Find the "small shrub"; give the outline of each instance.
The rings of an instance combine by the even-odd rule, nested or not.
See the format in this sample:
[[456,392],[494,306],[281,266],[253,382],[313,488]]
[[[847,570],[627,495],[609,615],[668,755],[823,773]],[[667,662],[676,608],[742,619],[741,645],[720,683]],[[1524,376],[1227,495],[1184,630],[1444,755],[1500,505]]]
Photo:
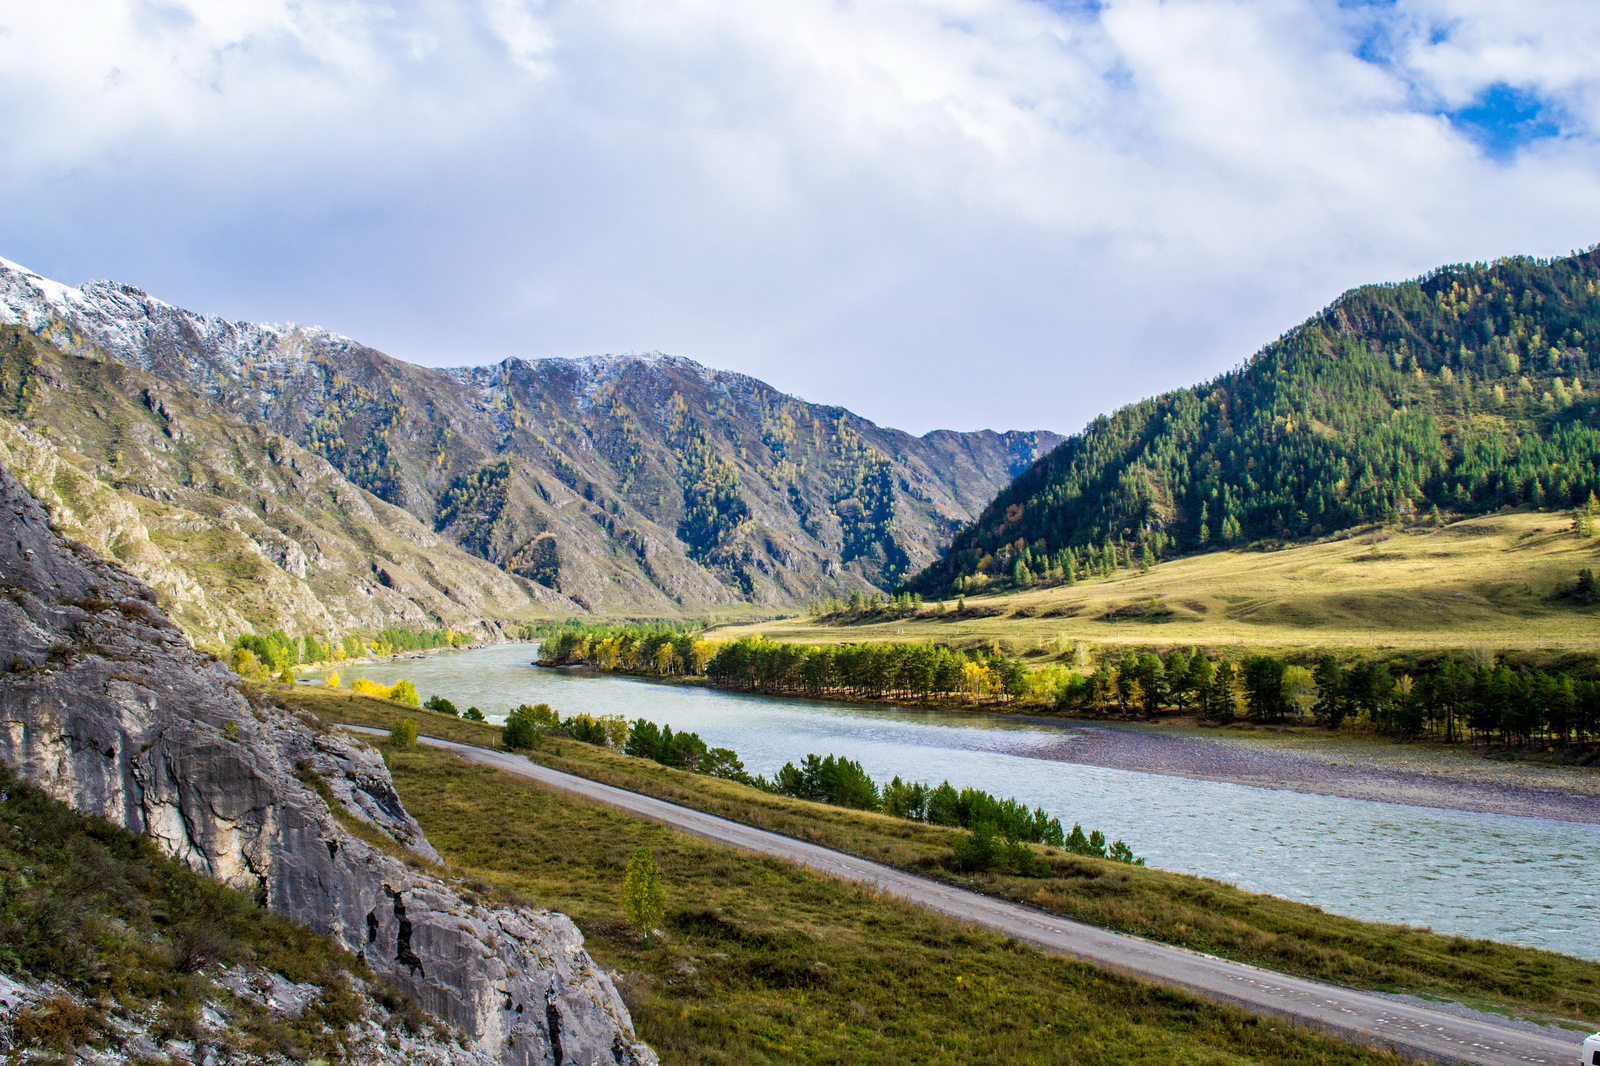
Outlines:
[[524,750],[536,746],[540,740],[539,729],[532,716],[526,711],[531,710],[524,705],[513,710],[508,717],[503,729],[501,738],[503,746],[512,750]]
[[1026,843],[1019,840],[1006,840],[1006,855],[1007,861],[1013,872],[1022,877],[1045,877],[1049,875],[1050,869],[1048,862],[1036,856]]
[[91,1040],[98,1020],[93,1011],[69,996],[57,995],[19,1012],[13,1022],[16,1033],[25,1043],[67,1054],[71,1053]]
[[462,716],[467,720],[478,722],[485,722],[485,717],[481,711],[475,706],[469,706]]
[[951,863],[958,872],[982,872],[994,869],[1000,857],[1000,847],[993,829],[989,824],[980,822],[959,837],[954,847]]
[[661,872],[649,847],[638,847],[631,857],[624,880],[622,899],[625,919],[636,929],[647,937],[663,924],[665,913],[665,895],[661,880]]
[[389,736],[390,745],[397,748],[411,748],[416,746],[418,731],[417,723],[412,719],[408,717],[399,720],[392,729]]
[[351,690],[363,694],[391,700],[415,707],[420,706],[420,699],[412,681],[402,679],[390,686],[361,677],[351,683]]
[[233,670],[242,677],[251,678],[259,678],[265,676],[267,672],[260,659],[250,649],[241,647],[235,649],[232,654],[230,665]]
[[173,938],[173,966],[179,973],[195,973],[216,962],[230,961],[236,952],[236,947],[225,929],[215,921],[202,920],[186,924]]

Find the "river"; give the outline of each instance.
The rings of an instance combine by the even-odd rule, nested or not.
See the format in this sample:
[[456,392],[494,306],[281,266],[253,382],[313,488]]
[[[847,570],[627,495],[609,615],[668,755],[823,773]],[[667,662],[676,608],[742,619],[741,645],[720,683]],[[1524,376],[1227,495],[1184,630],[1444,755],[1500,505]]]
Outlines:
[[423,698],[442,694],[462,709],[475,704],[496,722],[515,704],[547,702],[563,713],[622,714],[699,733],[709,745],[736,749],[750,772],[771,776],[778,767],[812,752],[852,757],[879,781],[892,777],[976,787],[1043,807],[1069,826],[1075,821],[1125,840],[1152,866],[1201,875],[1363,919],[1411,924],[1600,959],[1600,825],[1368,801],[1089,766],[1034,757],[1030,752],[1073,735],[1072,725],[928,710],[775,698],[531,666],[537,645],[513,644],[345,669],[344,681],[361,675],[381,682],[412,679]]

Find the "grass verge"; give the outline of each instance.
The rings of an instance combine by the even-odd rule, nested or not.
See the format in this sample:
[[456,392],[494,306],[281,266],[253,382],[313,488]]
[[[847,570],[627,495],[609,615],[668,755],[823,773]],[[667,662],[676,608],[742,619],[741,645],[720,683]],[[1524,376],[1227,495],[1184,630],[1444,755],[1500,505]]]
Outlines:
[[[1163,1064],[1178,1061],[1215,1066],[1394,1063],[1399,1059],[1040,952],[779,860],[752,856],[429,749],[391,754],[396,787],[437,848],[456,869],[568,913],[579,923],[598,962],[623,974],[619,982],[641,1035],[670,1064],[862,1063]],[[621,919],[620,890],[630,855],[638,847],[650,848],[662,869],[668,898],[665,935],[640,937]]]
[[[1306,904],[1248,892],[1212,879],[1091,859],[1042,848],[1035,851],[1049,863],[1050,875],[1037,879],[994,874],[955,876],[947,865],[958,831],[769,794],[735,783],[684,772],[574,741],[549,739],[529,757],[544,765],[719,815],[1110,928],[1291,973],[1354,986],[1448,998],[1527,1015],[1600,1022],[1600,964],[1546,951],[1337,916]],[[389,728],[402,713],[415,717],[423,734],[492,748],[500,729],[369,698],[302,687],[281,693],[296,705],[326,720]]]

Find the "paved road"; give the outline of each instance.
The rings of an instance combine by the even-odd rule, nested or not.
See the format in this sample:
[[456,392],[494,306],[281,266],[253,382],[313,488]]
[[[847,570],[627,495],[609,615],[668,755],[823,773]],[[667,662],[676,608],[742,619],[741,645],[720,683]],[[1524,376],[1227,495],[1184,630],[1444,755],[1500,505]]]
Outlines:
[[[806,842],[551,769],[507,753],[423,737],[423,742],[482,764],[617,807],[703,837],[754,852],[782,857],[834,876],[865,884],[954,918],[990,928],[1050,951],[1200,994],[1205,997],[1323,1029],[1349,1039],[1385,1046],[1409,1056],[1477,1066],[1526,1066],[1539,1063],[1572,1066],[1579,1061],[1582,1034],[1567,1038],[1530,1032],[1403,1003],[1381,996],[1295,977],[1111,931],[955,887]],[[366,734],[383,731],[348,726]]]

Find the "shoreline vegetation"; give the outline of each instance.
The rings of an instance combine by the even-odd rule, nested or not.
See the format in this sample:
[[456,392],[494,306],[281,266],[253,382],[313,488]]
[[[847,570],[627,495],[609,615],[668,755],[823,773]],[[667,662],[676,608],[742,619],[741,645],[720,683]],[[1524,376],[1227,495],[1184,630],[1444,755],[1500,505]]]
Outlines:
[[1164,717],[1191,717],[1203,723],[1315,727],[1331,736],[1370,734],[1396,740],[1563,752],[1583,766],[1600,761],[1600,678],[1510,665],[1494,653],[1346,662],[1329,653],[1304,655],[1305,663],[1257,653],[1239,661],[1210,657],[1198,648],[1111,654],[1078,641],[1041,663],[1031,664],[992,641],[965,648],[945,643],[802,644],[749,636],[720,641],[649,625],[573,626],[544,639],[540,666],[584,665],[603,671],[696,682],[730,690],[855,702],[887,702],[943,708],[1045,714],[1069,713],[1094,719],[1157,722]]
[[[346,633],[336,637],[308,633],[295,637],[278,628],[264,634],[249,633],[237,635],[223,652],[212,651],[241,676],[253,679],[293,676],[296,670],[338,668],[391,662],[446,651],[464,650],[493,643],[475,638],[470,632],[449,627],[418,629],[390,626],[372,633]],[[533,640],[543,627],[525,622],[516,626],[508,638],[512,641]]]
[[[1305,976],[1384,991],[1406,991],[1542,1019],[1600,1021],[1600,964],[1546,951],[1342,917],[1303,903],[1246,892],[1215,880],[1029,846],[1046,869],[1041,876],[1024,876],[1007,867],[964,872],[953,869],[952,856],[962,830],[772,794],[729,780],[696,774],[565,737],[546,737],[525,756],[538,763],[810,841],[1098,925]],[[502,728],[351,693],[301,686],[270,689],[273,697],[328,724],[345,723],[392,729],[401,716],[414,718],[422,735],[488,747],[501,747]],[[417,813],[428,824],[425,803]]]
[[[963,829],[953,846],[949,867],[961,873],[1005,868],[1022,876],[1043,876],[1048,867],[1027,845],[1039,844],[1077,854],[1140,866],[1145,864],[1123,840],[1109,841],[1098,828],[1087,833],[1076,823],[1068,834],[1059,820],[1044,811],[967,786],[958,790],[946,780],[937,786],[895,778],[879,785],[856,761],[833,755],[808,754],[798,765],[787,761],[771,778],[749,775],[737,753],[728,748],[709,748],[697,733],[674,730],[642,718],[629,723],[621,715],[595,716],[583,713],[565,718],[547,704],[517,706],[508,715],[499,737],[500,746],[512,751],[541,750],[549,740],[569,739],[691,773],[722,779],[764,792],[836,807],[880,813],[897,819]],[[430,699],[428,709],[454,714],[448,699]],[[362,690],[369,695],[394,697],[386,693]]]
[[[907,700],[903,694],[876,698],[866,695],[786,693],[787,698],[831,700],[893,706],[916,706],[956,713],[975,713],[1072,726],[1071,735],[1030,753],[1051,760],[1356,799],[1484,813],[1591,823],[1600,822],[1600,775],[1581,768],[1597,754],[1577,744],[1546,750],[1436,743],[1425,737],[1402,744],[1354,721],[1335,731],[1292,717],[1268,723],[1247,715],[1225,722],[1166,711],[1157,717],[1106,715],[1091,717],[1076,711],[1025,705],[1025,701],[964,702],[950,699]],[[417,705],[415,689],[380,684],[334,671],[325,683]],[[680,650],[704,640],[694,622],[661,624],[631,623],[626,628],[672,632]],[[611,671],[658,683],[727,688],[709,679],[622,669]],[[476,706],[458,711],[450,700],[436,694],[427,705],[480,721],[485,716]],[[487,645],[472,645],[396,652],[383,663]],[[541,625],[535,637],[549,641],[574,625]],[[375,662],[366,658],[340,663],[343,668]],[[586,662],[557,669],[598,669]]]

